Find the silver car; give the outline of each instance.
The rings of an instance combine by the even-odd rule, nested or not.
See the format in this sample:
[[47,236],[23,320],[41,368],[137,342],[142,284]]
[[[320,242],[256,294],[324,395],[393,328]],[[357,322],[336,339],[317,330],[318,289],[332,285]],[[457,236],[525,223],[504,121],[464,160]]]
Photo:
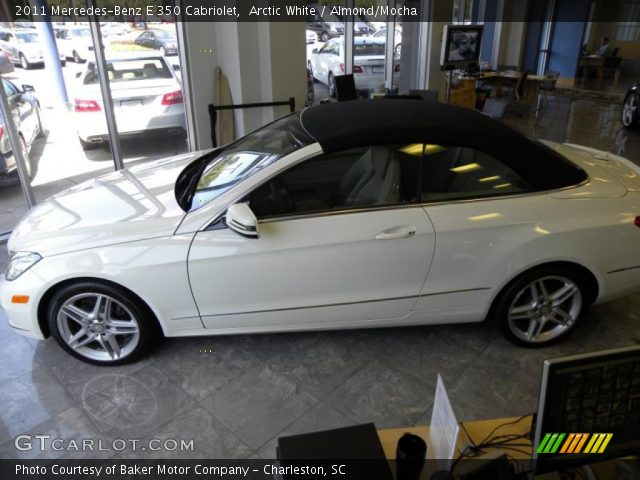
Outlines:
[[[120,53],[117,57],[107,58],[107,67],[119,135],[133,135],[145,133],[158,133],[174,135],[185,135],[185,118],[183,98],[181,87],[170,64],[160,54],[148,55]],[[79,73],[79,84],[76,90],[75,107],[78,135],[82,146],[85,150],[108,141],[108,132],[95,62],[90,60],[86,65],[84,71]]]
[[[42,45],[40,41],[38,33],[34,29],[28,28],[8,30],[4,28],[0,28],[0,49],[8,54],[11,61],[25,69],[29,69],[37,65],[44,65],[44,59],[42,51]],[[64,66],[66,62],[64,57],[60,54],[60,63]]]

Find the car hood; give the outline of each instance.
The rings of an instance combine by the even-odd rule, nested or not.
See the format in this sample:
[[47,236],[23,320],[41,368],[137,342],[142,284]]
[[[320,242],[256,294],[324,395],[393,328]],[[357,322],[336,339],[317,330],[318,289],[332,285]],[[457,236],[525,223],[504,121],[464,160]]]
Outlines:
[[200,156],[203,152],[196,152],[150,162],[129,169],[125,169],[95,178],[66,190],[37,205],[23,218],[14,230],[8,243],[9,251],[32,251],[46,256],[103,246],[171,235],[186,213],[179,207],[174,194],[174,185],[176,179],[184,167]]

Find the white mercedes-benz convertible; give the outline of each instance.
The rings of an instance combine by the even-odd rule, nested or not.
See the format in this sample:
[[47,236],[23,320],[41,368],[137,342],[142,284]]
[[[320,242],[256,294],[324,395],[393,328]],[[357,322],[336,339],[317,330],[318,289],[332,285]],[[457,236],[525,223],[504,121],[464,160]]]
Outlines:
[[523,346],[546,345],[572,331],[589,305],[619,297],[640,288],[640,167],[615,155],[575,145],[536,142],[473,110],[413,100],[374,100],[321,105],[284,117],[222,148],[170,158],[105,175],[62,192],[35,207],[15,229],[9,241],[10,261],[1,287],[1,301],[14,330],[39,339],[52,336],[72,355],[92,363],[111,365],[131,361],[143,354],[159,336],[185,336],[470,322],[493,320],[510,341]]

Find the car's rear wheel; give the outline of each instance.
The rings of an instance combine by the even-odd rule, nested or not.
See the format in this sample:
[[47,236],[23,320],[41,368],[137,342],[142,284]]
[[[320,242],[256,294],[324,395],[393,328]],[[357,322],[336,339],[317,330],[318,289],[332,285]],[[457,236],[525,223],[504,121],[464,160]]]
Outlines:
[[320,36],[320,38],[322,42],[326,42],[329,41],[330,37],[330,35],[326,32],[322,32]]
[[108,284],[87,281],[72,284],[62,288],[54,294],[48,306],[47,315],[48,326],[54,338],[70,354],[86,362],[101,365],[117,365],[134,361],[148,350],[157,333],[157,327],[148,308],[139,300],[125,290]]
[[517,345],[528,347],[543,347],[564,337],[573,329],[584,313],[589,303],[588,282],[572,269],[561,266],[549,266],[532,270],[517,278],[502,291],[496,302],[493,312],[503,334],[508,340]]
[[394,49],[395,55],[399,57],[401,56],[401,49],[402,47],[401,42],[394,47]]
[[31,68],[31,64],[28,61],[24,54],[20,53],[20,56],[19,56],[21,67],[26,70]]
[[332,72],[329,72],[328,77],[328,86],[329,96],[331,97],[335,97],[336,95],[336,91],[335,80],[334,76]]
[[638,110],[640,106],[640,99],[637,94],[631,93],[626,98],[623,106],[622,115],[622,123],[625,128],[632,128],[636,126],[638,122],[638,118],[639,114]]

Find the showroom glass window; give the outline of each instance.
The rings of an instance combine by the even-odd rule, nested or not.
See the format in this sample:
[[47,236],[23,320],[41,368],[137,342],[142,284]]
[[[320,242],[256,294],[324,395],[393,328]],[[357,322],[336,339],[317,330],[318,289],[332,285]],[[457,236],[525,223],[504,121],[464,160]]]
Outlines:
[[312,214],[343,210],[384,207],[414,203],[418,201],[418,192],[419,172],[422,147],[387,146],[383,145],[362,147],[331,154],[322,155],[290,168],[251,193],[248,199],[251,208],[259,219],[296,215]]
[[422,174],[421,201],[426,202],[475,198],[514,194],[528,191],[530,186],[515,172],[505,164],[489,154],[472,148],[456,146],[427,145]]
[[251,176],[280,158],[316,141],[304,131],[300,123],[300,113],[296,112],[276,121],[227,146],[207,164],[200,177],[192,203],[192,209],[196,209],[218,197],[235,185]]

